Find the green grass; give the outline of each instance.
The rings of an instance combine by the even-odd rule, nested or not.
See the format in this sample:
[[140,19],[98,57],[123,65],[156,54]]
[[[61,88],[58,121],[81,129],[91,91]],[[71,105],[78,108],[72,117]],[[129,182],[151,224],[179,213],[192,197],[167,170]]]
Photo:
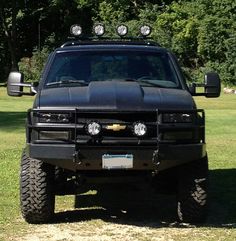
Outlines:
[[211,208],[212,213],[215,212],[215,215],[210,216],[209,220],[214,223],[234,223],[234,227],[236,227],[236,95],[227,95],[223,94],[220,98],[215,99],[199,98],[201,97],[195,98],[199,108],[204,108],[206,111],[206,138],[209,161],[210,172],[211,194],[212,203]]
[[223,95],[219,98],[214,99],[210,99],[199,97],[195,99],[199,108],[203,108],[206,112],[206,139],[209,157],[209,163],[211,169],[227,169],[236,168],[236,112],[236,95]]
[[[236,95],[223,95],[219,98],[215,99],[209,99],[202,97],[195,98],[199,108],[206,109],[206,134],[210,171],[211,188],[210,193],[211,206],[208,220],[205,226],[196,228],[184,234],[182,233],[181,228],[179,233],[168,235],[166,234],[176,230],[162,224],[155,228],[154,221],[146,220],[144,214],[144,226],[150,226],[149,231],[154,235],[158,235],[158,232],[163,229],[163,234],[176,240],[186,240],[193,237],[193,232],[201,234],[201,239],[192,239],[195,240],[236,240],[236,232],[234,228],[236,227]],[[6,88],[0,88],[0,139],[1,137],[0,147],[0,240],[12,240],[11,237],[16,237],[23,234],[29,229],[34,230],[35,226],[29,225],[24,222],[21,217],[19,207],[19,164],[21,153],[25,140],[25,133],[24,131],[26,110],[32,106],[33,98],[29,97],[16,98],[6,96]],[[104,225],[104,222],[112,223],[111,219],[104,218],[103,210],[92,211],[82,211],[61,214],[65,219],[65,223],[69,220],[77,225],[77,212],[82,216],[83,221],[81,225],[85,225],[96,228]],[[61,211],[73,208],[74,197],[61,197],[57,199],[57,210]],[[118,222],[123,222],[129,225],[134,219],[137,226],[143,224],[134,218],[136,214],[127,219],[121,218]],[[150,240],[151,237],[141,236],[137,233],[133,233],[133,237],[140,237],[140,240]],[[95,221],[86,220],[86,213],[91,219],[95,218]],[[111,231],[110,236],[115,235]],[[69,218],[64,216],[68,214]]]
[[26,111],[32,104],[32,97],[17,98],[13,98],[6,96],[6,88],[0,88],[0,135],[1,139],[0,146],[0,211],[0,241],[1,239],[1,235],[7,234],[12,229],[12,225],[14,225],[14,232],[21,228],[23,224],[20,224],[18,228],[18,223],[17,219],[19,216],[19,188],[18,184],[19,162],[22,148],[24,144],[24,122]]

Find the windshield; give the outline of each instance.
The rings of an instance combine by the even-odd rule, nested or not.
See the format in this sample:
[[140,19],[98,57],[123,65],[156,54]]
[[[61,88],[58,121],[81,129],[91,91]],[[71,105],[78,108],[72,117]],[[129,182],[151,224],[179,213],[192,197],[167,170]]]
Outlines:
[[134,81],[138,83],[142,86],[153,86],[167,88],[179,88],[180,86],[176,73],[167,53],[163,53],[135,51],[99,51],[95,52],[89,51],[74,51],[72,52],[65,52],[57,53],[55,57],[47,77],[46,84],[45,82],[46,87],[71,86],[85,86],[94,81]]

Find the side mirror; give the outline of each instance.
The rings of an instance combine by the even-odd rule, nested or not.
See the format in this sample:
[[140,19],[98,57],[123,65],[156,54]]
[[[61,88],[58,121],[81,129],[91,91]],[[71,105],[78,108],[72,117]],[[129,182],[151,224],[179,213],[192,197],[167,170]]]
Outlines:
[[8,75],[7,88],[7,92],[9,96],[22,96],[23,88],[24,87],[20,85],[23,83],[23,75],[19,72],[10,72],[9,77]]
[[[13,71],[15,72],[10,72],[9,77],[8,75],[7,88],[7,92],[9,96],[15,96],[19,97],[23,95],[35,95],[37,92],[37,88],[38,82],[36,83],[24,83],[23,80],[23,74],[22,74],[19,72]],[[30,88],[30,92],[28,93],[23,92],[23,87],[28,87]]]
[[[192,95],[195,96],[204,96],[208,98],[220,97],[221,87],[221,83],[220,78],[218,74],[214,72],[210,72],[206,74],[205,73],[204,82],[205,83],[193,83],[189,86],[189,90]],[[199,86],[202,90],[202,86],[204,88],[204,92],[200,92],[200,93],[197,92],[198,88]]]
[[205,96],[209,98],[212,97],[218,97],[220,96],[221,88],[221,83],[220,78],[218,74],[214,72],[211,72],[206,74],[204,79],[205,89]]

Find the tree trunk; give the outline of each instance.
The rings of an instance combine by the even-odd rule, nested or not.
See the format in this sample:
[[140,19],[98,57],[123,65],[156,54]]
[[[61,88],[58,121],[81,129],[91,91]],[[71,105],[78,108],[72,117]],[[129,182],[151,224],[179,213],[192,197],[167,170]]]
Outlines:
[[2,24],[2,25],[8,45],[11,58],[11,70],[18,70],[18,66],[16,48],[17,39],[16,26],[16,17],[17,13],[16,8],[16,2],[17,1],[13,0],[11,2],[12,12],[11,20],[12,18],[12,29],[10,30],[6,21],[7,16],[6,16],[4,11],[4,7],[0,7],[0,17]]

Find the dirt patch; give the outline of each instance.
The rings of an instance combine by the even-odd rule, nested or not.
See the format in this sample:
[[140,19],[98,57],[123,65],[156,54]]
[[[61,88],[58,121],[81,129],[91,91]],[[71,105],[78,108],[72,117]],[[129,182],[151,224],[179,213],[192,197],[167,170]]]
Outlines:
[[88,241],[108,241],[112,240],[123,241],[138,241],[136,240],[145,241],[179,241],[192,239],[190,241],[215,240],[235,240],[236,236],[236,232],[229,229],[213,229],[199,228],[187,226],[177,227],[155,227],[146,227],[144,222],[142,227],[140,222],[139,226],[124,224],[107,223],[101,220],[94,220],[85,222],[60,224],[49,225],[31,226],[28,232],[21,237],[12,239],[10,240],[21,241],[81,241],[79,240]]
[[[86,222],[67,224],[44,225],[33,228],[23,236],[15,239],[17,241],[41,241],[45,240],[52,241],[75,241],[79,240],[88,241],[100,241],[121,240],[125,241],[142,240],[165,241],[170,241],[174,240],[172,236],[179,233],[180,235],[180,230],[174,229],[171,231],[164,228],[157,228],[143,227],[131,225],[115,224],[103,222],[102,220],[96,220],[92,221]],[[181,235],[187,235],[191,233],[193,229],[186,229],[181,231]]]
[[[44,225],[24,225],[23,229],[15,235],[7,238],[6,240],[23,241],[76,241],[80,240],[87,241],[106,241],[110,240],[125,241],[207,241],[217,240],[228,241],[236,240],[236,224],[232,222],[225,225],[217,220],[221,217],[221,220],[228,220],[224,216],[225,209],[217,208],[213,207],[212,211],[210,210],[207,223],[202,226],[197,226],[186,224],[181,224],[176,221],[176,209],[175,196],[158,195],[158,198],[148,192],[143,192],[136,195],[128,189],[121,189],[115,188],[114,191],[109,191],[99,195],[80,195],[70,198],[70,203],[66,202],[67,198],[58,199],[55,218],[52,224]],[[19,226],[24,223],[22,218],[19,222]],[[219,209],[218,213],[214,211]]]

